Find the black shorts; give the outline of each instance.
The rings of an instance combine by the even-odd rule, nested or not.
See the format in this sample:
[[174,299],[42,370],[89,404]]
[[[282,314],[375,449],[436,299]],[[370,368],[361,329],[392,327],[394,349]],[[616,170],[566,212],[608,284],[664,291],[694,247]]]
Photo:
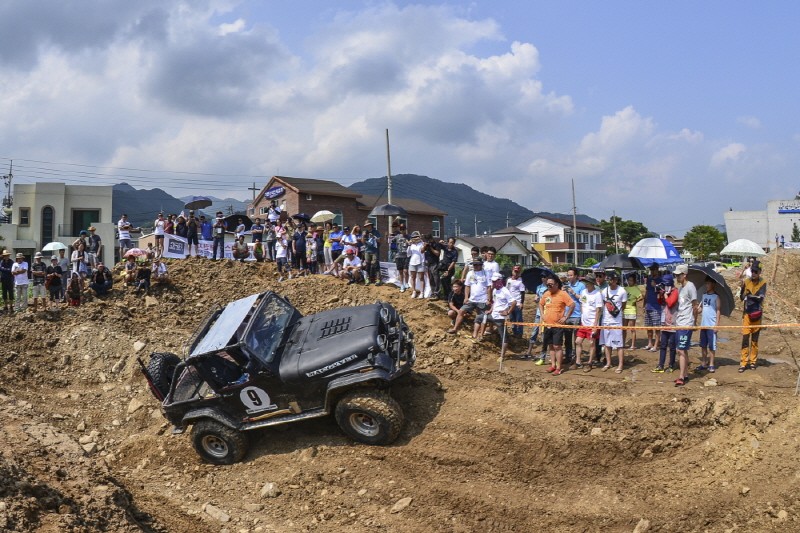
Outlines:
[[553,327],[547,327],[544,332],[542,341],[543,345],[556,346],[561,346],[563,343],[565,330],[563,328]]
[[408,257],[396,257],[395,259],[395,263],[398,270],[398,271],[403,270],[408,270],[409,268],[409,264],[410,258]]
[[190,245],[192,244],[199,245],[198,237],[196,233],[190,233],[187,237],[187,244]]

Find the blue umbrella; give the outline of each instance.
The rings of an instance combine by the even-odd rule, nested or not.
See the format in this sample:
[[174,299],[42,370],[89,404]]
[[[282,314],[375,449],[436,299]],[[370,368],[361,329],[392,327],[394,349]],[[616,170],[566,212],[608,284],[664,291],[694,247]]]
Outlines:
[[192,210],[199,210],[212,205],[213,201],[209,198],[205,196],[193,196],[191,201],[185,204],[185,208]]
[[657,238],[645,238],[635,244],[628,255],[639,259],[644,266],[649,266],[653,264],[661,265],[676,264],[683,263],[683,260],[678,252],[672,243],[665,239]]

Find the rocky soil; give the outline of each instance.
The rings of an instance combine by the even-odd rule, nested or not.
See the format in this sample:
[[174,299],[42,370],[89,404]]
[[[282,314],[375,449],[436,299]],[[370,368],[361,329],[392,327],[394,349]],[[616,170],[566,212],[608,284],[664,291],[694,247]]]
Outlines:
[[[333,278],[318,276],[277,283],[272,264],[252,265],[194,259],[169,263],[175,283],[144,298],[115,288],[114,294],[74,309],[0,317],[0,531],[153,531],[157,532],[416,531],[800,531],[800,443],[796,434],[800,415],[795,389],[800,330],[791,326],[762,333],[762,367],[738,375],[739,330],[723,332],[716,375],[700,374],[682,389],[675,389],[669,374],[650,374],[656,355],[641,349],[629,352],[624,373],[570,371],[556,378],[518,356],[527,346],[518,340],[500,373],[497,347],[492,338],[475,344],[467,335],[450,336],[443,303],[414,300],[390,287],[347,286]],[[244,462],[226,468],[200,462],[185,434],[173,436],[137,367],[136,358],[157,350],[182,353],[184,344],[212,306],[265,289],[282,293],[304,313],[384,299],[400,309],[418,337],[418,371],[394,390],[408,421],[397,443],[383,448],[352,443],[329,418],[259,432]],[[794,324],[800,314],[800,254],[782,253],[763,259],[769,286],[768,320]],[[722,324],[737,324],[741,316],[736,312]]]

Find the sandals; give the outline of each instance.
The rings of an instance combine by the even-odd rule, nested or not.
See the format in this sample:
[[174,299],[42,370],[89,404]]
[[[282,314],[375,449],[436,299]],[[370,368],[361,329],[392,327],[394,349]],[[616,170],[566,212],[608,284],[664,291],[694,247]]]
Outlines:
[[602,368],[602,369],[604,372],[610,369],[611,367],[611,365],[604,365]]
[[756,370],[756,365],[755,363],[751,363],[749,366],[749,369],[752,370]]
[[549,373],[552,373],[556,371],[558,369],[554,366],[552,366],[547,369],[548,374]]
[[591,361],[583,366],[583,371],[585,372],[589,372],[592,370],[593,364]]
[[740,366],[738,370],[739,373],[744,373],[746,369],[746,367],[744,366]]
[[674,381],[676,387],[683,386],[685,385],[685,381],[686,380],[679,378]]
[[624,371],[623,370],[622,368],[617,368],[616,370],[615,368],[615,373],[620,374]]

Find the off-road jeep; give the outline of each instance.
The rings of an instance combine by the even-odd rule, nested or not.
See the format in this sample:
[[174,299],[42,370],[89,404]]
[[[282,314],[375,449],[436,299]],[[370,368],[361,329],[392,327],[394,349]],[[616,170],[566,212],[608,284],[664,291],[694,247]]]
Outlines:
[[403,421],[403,410],[388,392],[392,382],[410,371],[416,359],[412,333],[394,308],[386,303],[340,308],[304,317],[284,298],[273,292],[264,292],[234,301],[223,308],[214,309],[189,342],[185,360],[168,353],[152,353],[148,365],[138,360],[153,393],[162,403],[162,413],[174,426],[173,433],[181,433],[191,425],[193,447],[204,460],[217,464],[230,464],[241,460],[247,451],[249,431],[328,415],[332,412],[343,431],[357,441],[370,444],[389,444],[398,437]]

